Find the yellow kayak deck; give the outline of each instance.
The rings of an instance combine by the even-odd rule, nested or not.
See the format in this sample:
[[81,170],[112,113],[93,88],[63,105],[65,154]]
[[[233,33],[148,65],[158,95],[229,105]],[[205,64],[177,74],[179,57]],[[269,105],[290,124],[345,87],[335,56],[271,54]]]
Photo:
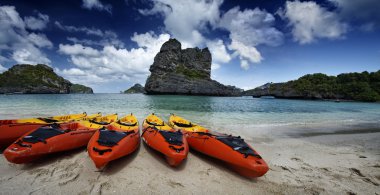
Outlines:
[[171,131],[174,129],[168,125],[160,118],[153,113],[149,115],[145,118],[145,119],[143,123],[143,128],[145,129],[149,127],[154,127],[160,130],[165,131]]
[[175,130],[179,130],[189,132],[208,132],[209,130],[201,126],[191,122],[183,118],[173,114],[172,113],[169,119],[169,125],[175,129]]
[[119,119],[119,120],[112,123],[110,124],[114,127],[121,131],[132,131],[136,130],[136,127],[138,130],[139,124],[137,118],[132,114],[125,116]]

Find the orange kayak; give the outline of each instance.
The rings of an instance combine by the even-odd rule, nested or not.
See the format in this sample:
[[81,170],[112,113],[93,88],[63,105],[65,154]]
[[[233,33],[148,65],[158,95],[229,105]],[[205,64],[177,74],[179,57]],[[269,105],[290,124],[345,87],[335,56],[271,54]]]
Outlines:
[[[83,122],[79,120],[78,122],[74,122],[59,124],[46,125],[31,131],[27,133],[18,139],[6,149],[4,151],[4,155],[8,161],[17,164],[28,163],[32,161],[42,157],[48,154],[53,153],[60,152],[77,148],[81,147],[86,145],[95,131],[104,126],[96,124],[92,124],[88,121]],[[110,115],[110,117],[114,118],[114,115]],[[105,115],[105,117],[99,117],[109,119]],[[89,128],[89,125],[94,126]]]
[[82,118],[87,116],[86,112],[81,114],[74,114],[59,116],[48,117],[42,118],[17,119],[5,120],[0,120],[0,148],[4,148],[8,146],[20,137],[26,133],[32,130],[34,130],[48,124],[66,122]]
[[88,144],[87,149],[89,155],[95,164],[98,169],[100,169],[107,165],[111,161],[120,158],[129,154],[136,150],[138,148],[140,141],[139,126],[137,118],[132,114],[122,118],[117,121],[112,123],[106,127],[96,131],[90,140]]
[[142,138],[145,143],[150,147],[159,152],[165,155],[167,161],[170,166],[178,166],[187,156],[189,150],[188,145],[186,139],[181,131],[177,131],[170,127],[161,119],[155,115],[151,114],[144,120],[143,125],[143,129]]
[[193,123],[173,114],[169,117],[169,125],[175,129],[183,132],[186,134],[186,138],[190,147],[195,150],[225,162],[234,170],[241,175],[250,178],[263,176],[269,169],[269,167],[259,154],[248,144],[241,138],[235,136],[213,132],[199,125]]

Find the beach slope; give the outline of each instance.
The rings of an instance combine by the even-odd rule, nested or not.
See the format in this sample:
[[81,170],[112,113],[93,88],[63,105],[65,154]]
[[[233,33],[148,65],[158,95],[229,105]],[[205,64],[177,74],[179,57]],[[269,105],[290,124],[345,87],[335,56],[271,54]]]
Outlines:
[[101,172],[97,171],[84,149],[80,149],[62,154],[57,154],[29,165],[17,165],[8,163],[2,155],[0,161],[0,188],[4,194],[107,194],[113,193],[120,194],[204,194],[208,193],[215,194],[380,194],[380,133],[354,133],[322,135],[306,135],[299,137],[293,137],[272,138],[261,136],[246,140],[260,153],[270,166],[269,172],[263,177],[251,180],[242,177],[227,168],[223,163],[198,153],[190,152],[188,158],[179,168],[171,168],[160,155],[142,143],[138,151],[129,156],[111,163]]

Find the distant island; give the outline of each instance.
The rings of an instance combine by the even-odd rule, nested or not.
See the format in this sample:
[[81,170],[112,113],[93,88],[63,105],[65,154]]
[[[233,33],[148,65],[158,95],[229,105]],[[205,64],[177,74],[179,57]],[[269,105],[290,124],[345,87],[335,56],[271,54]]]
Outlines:
[[74,84],[64,78],[57,75],[52,68],[46,65],[42,64],[33,65],[23,64],[18,64],[10,68],[6,71],[0,74],[0,94],[12,94],[16,93],[25,94],[57,94],[80,93],[93,93],[92,88],[82,85],[78,84]]
[[251,90],[244,91],[242,95],[247,95],[255,97],[269,96],[273,96],[277,98],[296,99],[319,99],[342,100],[362,101],[371,102],[376,102],[380,101],[380,69],[379,71],[370,73],[366,71],[361,73],[346,73],[335,76],[328,76],[322,73],[310,74],[303,76],[296,80],[290,81],[283,83],[269,83]]
[[123,93],[128,94],[144,93],[145,93],[145,91],[144,87],[140,84],[136,84],[134,85],[128,89],[123,92]]
[[171,94],[194,95],[225,96],[240,96],[242,91],[242,90],[233,86],[226,86],[210,78],[212,57],[208,48],[201,49],[197,48],[189,48],[182,50],[181,47],[181,43],[175,39],[170,39],[162,45],[159,53],[154,57],[154,62],[150,67],[151,74],[146,81],[145,88],[146,94]]

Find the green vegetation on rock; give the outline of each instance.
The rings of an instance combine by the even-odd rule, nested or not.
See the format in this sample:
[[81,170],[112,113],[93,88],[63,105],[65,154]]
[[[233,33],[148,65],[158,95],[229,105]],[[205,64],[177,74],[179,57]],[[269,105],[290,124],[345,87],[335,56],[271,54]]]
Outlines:
[[188,77],[188,78],[195,79],[206,79],[210,77],[205,73],[203,71],[195,70],[187,68],[182,64],[178,64],[175,71],[177,73],[182,74]]
[[[57,75],[52,68],[46,65],[41,64],[35,65],[21,64],[19,65],[15,65],[8,70],[0,74],[0,93],[57,93],[71,93],[71,88],[73,84],[69,81]],[[79,88],[84,89],[85,86],[74,86],[74,90]]]
[[318,99],[339,99],[371,102],[380,101],[380,69],[379,71],[368,73],[367,71],[360,73],[346,73],[335,76],[328,76],[322,73],[310,74],[303,76],[296,80],[283,83],[277,83],[271,84],[264,88],[258,88],[244,92],[245,95],[255,95],[253,96],[272,95],[282,98]]
[[0,87],[28,87],[32,86],[34,87],[44,85],[51,87],[58,87],[59,84],[67,83],[68,81],[63,78],[58,76],[54,73],[52,68],[48,66],[40,64],[34,66],[30,65],[22,64],[24,65],[16,65],[11,68],[0,75]]
[[70,89],[70,93],[77,93],[88,94],[92,94],[93,92],[92,88],[82,85],[78,84],[74,84],[72,85],[71,85]]
[[135,85],[128,89],[123,92],[127,94],[141,93],[145,93],[145,89],[144,88],[141,84],[135,84]]

